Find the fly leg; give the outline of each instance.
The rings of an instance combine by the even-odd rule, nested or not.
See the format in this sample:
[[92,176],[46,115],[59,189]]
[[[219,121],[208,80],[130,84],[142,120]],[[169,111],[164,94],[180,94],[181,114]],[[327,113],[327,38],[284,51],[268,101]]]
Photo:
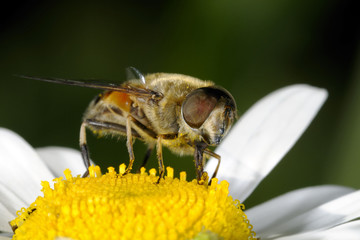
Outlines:
[[126,131],[127,139],[126,143],[129,154],[129,164],[124,174],[126,174],[130,172],[133,166],[134,161],[135,159],[133,149],[132,133],[131,126],[131,118],[129,115],[126,120]]
[[147,152],[146,150],[145,156],[142,163],[137,172],[139,173],[142,167],[145,167],[153,151],[154,147],[153,143],[152,145],[151,143],[148,147]]
[[204,160],[205,162],[203,155],[205,150],[207,146],[207,144],[202,142],[198,142],[196,143],[195,144],[195,149],[194,154],[195,166],[196,170],[197,180],[199,184],[203,184],[207,177],[207,174],[204,174]]
[[[218,172],[221,161],[221,156],[207,149],[205,149],[204,152],[205,154],[210,156],[213,157],[218,160],[218,162],[215,170],[211,178],[212,179],[216,177],[217,173]],[[211,179],[210,181],[209,184],[211,183]]]
[[162,146],[161,139],[162,141],[162,137],[160,134],[157,139],[157,147],[156,145],[157,151],[157,155],[159,167],[159,177],[157,183],[158,184],[163,176],[164,176],[164,165],[163,161]]
[[[88,167],[90,166],[90,162],[89,153],[86,141],[86,128],[88,127],[93,130],[97,130],[101,131],[102,130],[108,130],[117,132],[122,133],[126,133],[128,137],[130,131],[130,136],[140,137],[136,131],[131,131],[131,129],[119,124],[108,122],[99,121],[94,119],[85,119],[81,125],[80,132],[80,145],[82,156],[85,166],[87,170],[86,171],[83,175],[82,177],[84,177],[88,176],[89,172],[88,171]],[[131,138],[129,142],[130,147],[129,154],[132,153],[133,161],[134,159],[134,155],[132,149],[132,140]]]
[[86,168],[86,170],[84,174],[81,176],[84,178],[88,176],[89,175],[89,171],[88,169],[90,165],[90,162],[89,153],[86,141],[86,130],[87,122],[85,121],[81,124],[80,131],[80,137],[79,139],[81,152],[84,164]]

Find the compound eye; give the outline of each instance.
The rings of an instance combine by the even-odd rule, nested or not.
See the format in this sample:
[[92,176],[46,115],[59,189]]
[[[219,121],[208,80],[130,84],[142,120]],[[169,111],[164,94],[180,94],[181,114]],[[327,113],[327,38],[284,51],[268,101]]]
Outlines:
[[216,95],[211,89],[209,92],[209,88],[200,88],[191,92],[186,98],[182,106],[182,114],[185,121],[190,127],[195,128],[199,128],[203,124],[217,104],[218,99]]

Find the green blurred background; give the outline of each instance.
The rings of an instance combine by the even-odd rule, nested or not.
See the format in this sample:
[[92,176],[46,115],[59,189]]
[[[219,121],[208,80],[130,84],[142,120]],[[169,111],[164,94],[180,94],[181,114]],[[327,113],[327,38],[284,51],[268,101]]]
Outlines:
[[[248,207],[296,188],[320,184],[338,184],[360,188],[360,108],[359,1],[328,0],[308,1],[263,0],[257,1],[170,1],[62,1],[21,1],[2,8],[0,40],[0,126],[14,130],[35,147],[53,145],[66,146],[78,149],[78,136],[82,114],[89,102],[99,91],[90,89],[51,84],[14,77],[13,74],[18,74],[79,79],[103,79],[121,82],[125,79],[124,68],[134,66],[144,73],[161,72],[181,73],[213,81],[231,91],[237,101],[239,113],[243,113],[257,100],[277,88],[296,83],[306,83],[325,88],[329,91],[329,99],[307,131],[296,145],[246,202]],[[89,134],[89,145],[93,159],[104,169],[109,165],[118,166],[121,160],[128,159],[125,140],[99,139]],[[165,164],[180,170],[187,170],[190,177],[195,177],[192,157],[178,157],[165,150]],[[134,145],[138,164],[143,157],[146,147],[138,140]],[[157,167],[156,158],[152,155],[150,167]]]

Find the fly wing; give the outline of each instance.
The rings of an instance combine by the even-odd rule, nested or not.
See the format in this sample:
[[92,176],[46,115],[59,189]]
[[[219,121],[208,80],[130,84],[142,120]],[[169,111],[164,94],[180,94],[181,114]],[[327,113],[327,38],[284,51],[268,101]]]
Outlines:
[[140,80],[144,85],[146,83],[144,75],[137,69],[133,67],[130,67],[126,68],[126,74],[127,80],[131,80],[136,79]]
[[139,97],[156,99],[159,100],[163,97],[163,94],[149,89],[138,87],[133,86],[129,84],[123,83],[125,84],[117,84],[109,82],[93,80],[76,80],[57,78],[47,78],[32,76],[16,75],[23,78],[41,81],[54,83],[67,85],[71,85],[98,89],[122,92]]

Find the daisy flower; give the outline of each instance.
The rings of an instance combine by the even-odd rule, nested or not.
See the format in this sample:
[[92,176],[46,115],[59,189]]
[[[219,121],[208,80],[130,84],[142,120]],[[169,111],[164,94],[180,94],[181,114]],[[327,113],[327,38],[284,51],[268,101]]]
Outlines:
[[[157,178],[155,169],[135,174],[122,175],[126,166],[121,165],[118,171],[110,167],[106,174],[102,174],[98,167],[90,167],[90,178],[79,177],[85,171],[79,151],[60,147],[49,147],[34,149],[18,135],[8,129],[0,129],[0,239],[102,239],[283,239],[360,239],[360,191],[345,187],[330,185],[310,187],[293,191],[268,201],[245,211],[242,203],[276,165],[294,144],[310,123],[328,96],[325,90],[306,85],[294,85],[277,90],[259,101],[242,116],[215,152],[223,158],[218,175],[209,186],[186,180],[186,173],[180,173],[179,178],[174,177],[173,169],[168,168],[166,177],[158,184],[154,184]],[[212,172],[216,164],[216,160],[210,159],[206,167],[207,172]]]

